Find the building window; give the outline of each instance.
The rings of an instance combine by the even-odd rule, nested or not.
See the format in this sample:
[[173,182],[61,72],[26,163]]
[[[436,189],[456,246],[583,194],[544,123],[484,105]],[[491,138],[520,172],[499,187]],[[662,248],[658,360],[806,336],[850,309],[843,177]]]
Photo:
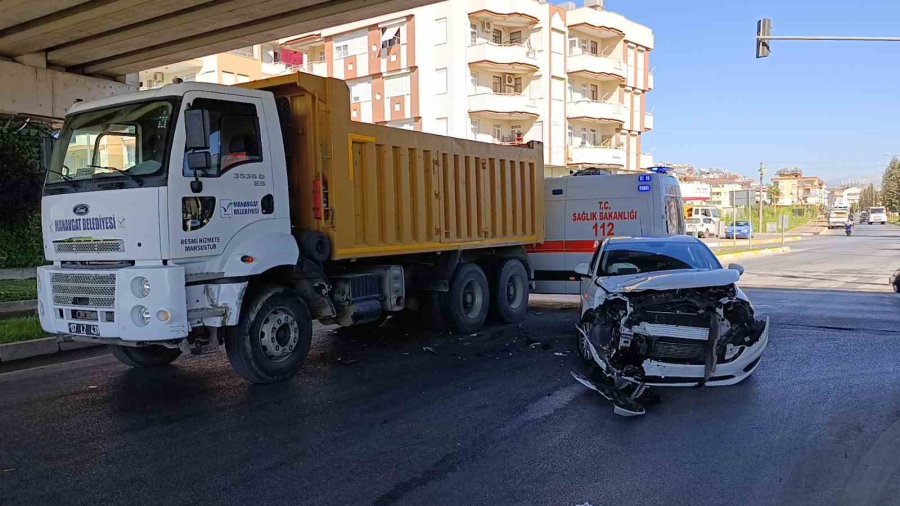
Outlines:
[[477,25],[474,23],[470,23],[470,45],[475,45],[477,41]]
[[522,43],[522,32],[520,31],[513,31],[515,32],[510,32],[509,37],[509,43],[513,45],[518,45]]
[[502,132],[501,125],[499,124],[493,124],[492,127],[492,136],[494,140],[499,141],[500,141],[502,136]]
[[575,131],[573,126],[569,124],[568,129],[568,141],[570,145],[575,145]]
[[448,126],[448,118],[443,117],[441,118],[436,118],[435,123],[435,133],[441,135],[449,135]]
[[447,40],[447,18],[440,18],[435,21],[435,45],[439,45],[446,44]]
[[401,44],[401,27],[395,28],[382,28],[382,42],[381,46],[383,50],[389,49],[391,47],[396,46]]
[[502,34],[501,30],[495,28],[492,32],[492,40],[494,44],[502,44]]
[[335,57],[339,59],[347,57],[349,54],[349,48],[347,44],[343,44],[335,47]]
[[476,72],[471,72],[470,77],[469,86],[470,84],[470,94],[474,94],[477,92],[478,84],[478,73]]
[[318,60],[320,62],[325,62],[326,58],[326,54],[324,50],[324,49],[320,50],[319,49],[317,61]]
[[569,101],[575,101],[575,84],[570,81],[568,84],[568,95]]
[[440,68],[435,70],[435,94],[447,94],[448,85],[447,78],[448,80],[447,72],[447,68]]
[[471,121],[470,119],[470,134],[472,139],[477,139],[480,128],[479,121],[477,120],[472,119]]
[[598,101],[599,97],[598,89],[598,85],[592,84],[590,86],[590,100],[594,101]]
[[515,77],[514,80],[514,91],[517,95],[522,93],[522,84],[523,82],[521,77]]
[[594,55],[598,55],[598,45],[597,41],[592,40],[591,42],[590,40],[590,54]]
[[492,78],[492,89],[493,93],[503,93],[503,81],[501,76],[494,75]]

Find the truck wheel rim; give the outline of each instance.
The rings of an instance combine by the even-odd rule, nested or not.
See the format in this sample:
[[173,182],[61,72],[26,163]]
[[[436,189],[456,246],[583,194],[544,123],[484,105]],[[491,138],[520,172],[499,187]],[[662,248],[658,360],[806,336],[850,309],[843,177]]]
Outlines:
[[462,299],[463,312],[467,318],[477,318],[481,311],[484,303],[484,295],[481,290],[479,285],[474,281],[469,281],[463,286]]
[[272,361],[279,362],[286,360],[296,348],[299,341],[299,326],[295,318],[285,308],[276,308],[269,312],[265,317],[260,328],[260,342],[263,353]]
[[511,308],[516,309],[520,307],[523,301],[524,295],[524,283],[522,279],[517,276],[511,276],[508,281],[506,289],[507,305]]

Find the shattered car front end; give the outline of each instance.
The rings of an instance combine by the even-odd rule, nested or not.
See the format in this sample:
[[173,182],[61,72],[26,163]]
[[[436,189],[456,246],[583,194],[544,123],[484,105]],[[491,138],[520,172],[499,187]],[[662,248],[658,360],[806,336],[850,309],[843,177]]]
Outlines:
[[[630,276],[619,276],[597,279],[596,294],[583,310],[582,322],[579,328],[579,351],[582,357],[597,366],[604,383],[616,387],[619,398],[624,391],[635,404],[648,386],[715,386],[736,384],[748,377],[756,368],[768,343],[768,320],[757,319],[754,309],[745,295],[735,284],[741,274],[729,268],[709,271],[669,271]],[[584,379],[575,375],[585,385]]]

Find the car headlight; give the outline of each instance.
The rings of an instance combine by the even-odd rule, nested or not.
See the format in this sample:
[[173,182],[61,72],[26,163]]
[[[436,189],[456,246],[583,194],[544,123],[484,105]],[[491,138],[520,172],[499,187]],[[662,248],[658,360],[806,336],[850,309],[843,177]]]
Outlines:
[[139,305],[132,308],[131,315],[133,322],[136,326],[142,327],[148,325],[151,318],[151,314],[148,308]]
[[148,279],[142,276],[138,276],[132,280],[131,286],[133,294],[138,298],[142,298],[146,297],[150,294],[151,288],[150,283]]

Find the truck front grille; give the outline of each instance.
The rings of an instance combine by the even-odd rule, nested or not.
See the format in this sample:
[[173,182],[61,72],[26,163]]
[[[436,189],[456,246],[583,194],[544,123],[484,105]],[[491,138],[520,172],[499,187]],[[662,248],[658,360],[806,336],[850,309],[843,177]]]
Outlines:
[[91,241],[60,241],[54,242],[55,253],[107,253],[124,252],[124,240],[93,240]]
[[113,308],[115,301],[115,283],[116,279],[114,274],[66,273],[51,273],[51,287],[55,305],[86,307]]

